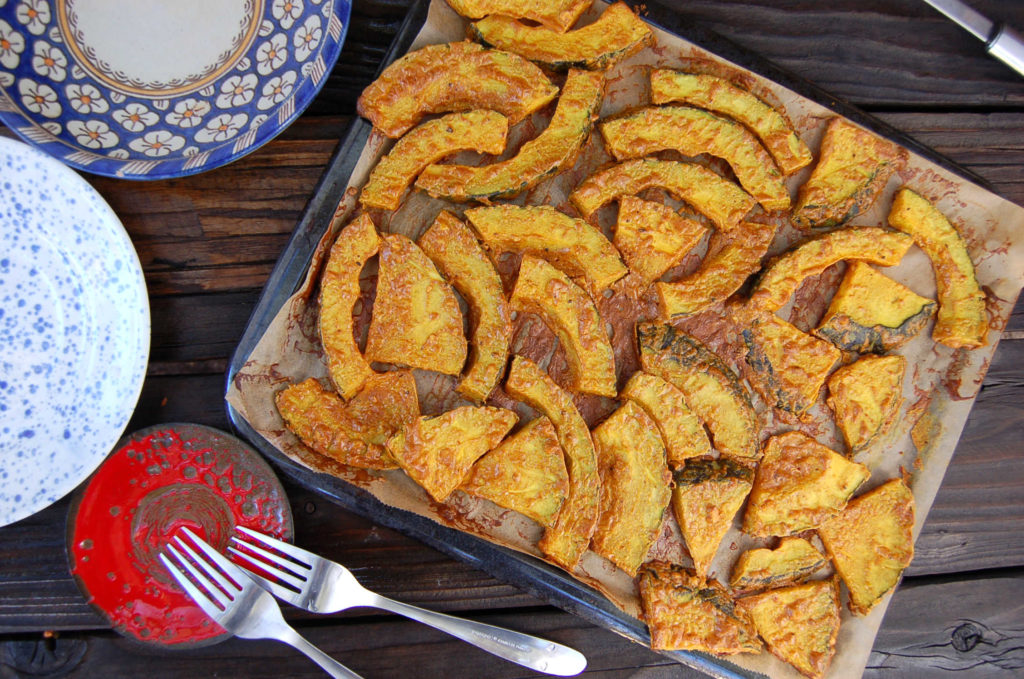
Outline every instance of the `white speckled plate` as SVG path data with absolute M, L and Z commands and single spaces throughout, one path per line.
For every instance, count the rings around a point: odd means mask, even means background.
M 29 145 L 0 137 L 0 404 L 0 527 L 30 515 L 62 498 L 99 466 L 119 439 L 135 407 L 146 372 L 149 351 L 150 323 L 147 291 L 137 255 L 118 218 L 100 195 L 75 172 Z

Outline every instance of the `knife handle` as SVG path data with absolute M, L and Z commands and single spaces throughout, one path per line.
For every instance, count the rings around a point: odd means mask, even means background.
M 1006 25 L 1000 27 L 997 33 L 987 44 L 987 51 L 992 55 L 1008 65 L 1024 77 L 1024 36 Z

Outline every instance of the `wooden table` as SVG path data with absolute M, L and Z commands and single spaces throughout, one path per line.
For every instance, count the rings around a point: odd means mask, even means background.
M 355 97 L 370 80 L 405 11 L 407 0 L 357 0 L 344 52 L 319 98 L 286 133 L 256 152 L 232 165 L 194 177 L 149 183 L 87 177 L 119 214 L 139 251 L 149 287 L 153 326 L 151 360 L 144 389 L 128 430 L 179 420 L 229 428 L 223 401 L 225 367 L 266 278 L 354 112 Z M 917 0 L 678 0 L 677 11 L 870 112 L 985 178 L 1002 196 L 1024 205 L 1024 79 L 984 55 L 982 45 Z M 889 609 L 867 671 L 867 677 L 1020 676 L 1024 669 L 1024 311 L 1020 305 L 1004 336 L 917 546 L 916 556 Z M 0 531 L 0 677 L 321 677 L 313 665 L 281 644 L 235 640 L 189 653 L 157 656 L 110 631 L 85 602 L 68 574 L 64 545 L 66 500 Z M 352 566 L 367 586 L 401 600 L 545 636 L 579 648 L 589 657 L 589 677 L 690 677 L 698 674 L 600 628 L 596 628 L 395 532 L 341 510 L 323 498 L 288 484 L 298 543 Z M 323 618 L 293 613 L 291 618 L 315 644 L 368 677 L 523 677 L 530 673 L 417 624 L 366 609 Z M 1024 29 L 1024 3 L 972 0 L 980 10 Z

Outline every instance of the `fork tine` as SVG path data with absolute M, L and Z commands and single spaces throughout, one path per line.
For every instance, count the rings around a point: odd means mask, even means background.
M 193 599 L 211 616 L 215 616 L 226 609 L 232 600 L 222 592 L 206 577 L 205 573 L 192 564 L 175 546 L 170 544 L 166 547 L 179 565 L 172 570 L 172 575 L 176 574 L 176 579 Z M 205 591 L 200 589 L 182 572 L 181 568 L 187 570 L 203 587 Z M 218 613 L 210 611 L 207 605 L 212 606 Z
M 267 559 L 274 562 L 270 564 L 266 563 L 248 553 L 229 545 L 229 551 L 257 567 L 273 575 L 282 581 L 300 591 L 305 586 L 307 579 L 289 571 L 280 569 L 275 567 L 274 563 L 281 564 L 273 557 L 280 558 L 272 554 L 253 545 L 238 541 L 241 544 Z
M 232 599 L 243 589 L 244 580 L 240 580 L 235 573 L 230 574 L 234 582 L 218 570 L 220 562 L 209 563 L 213 559 L 205 559 L 190 545 L 176 535 L 174 540 L 182 550 L 192 558 L 196 566 L 202 570 L 207 578 L 213 581 Z M 204 554 L 208 554 L 204 549 Z
M 248 571 L 247 575 L 251 578 L 257 581 L 260 586 L 269 591 L 282 600 L 294 603 L 300 597 L 301 587 L 294 589 L 290 589 L 253 571 Z M 227 548 L 240 557 L 248 559 L 253 563 L 265 569 L 265 565 L 253 559 L 244 553 L 232 547 Z
M 194 546 L 203 552 L 207 559 L 215 564 L 223 574 L 234 581 L 234 588 L 240 590 L 244 588 L 247 582 L 246 575 L 237 565 L 233 564 L 230 560 L 193 532 L 188 527 L 183 527 L 182 532 L 191 539 Z
M 312 565 L 299 564 L 252 543 L 242 540 L 236 536 L 232 536 L 232 541 L 258 555 L 271 564 L 297 578 L 301 581 L 305 580 L 306 576 L 312 569 Z
M 279 551 L 289 556 L 298 561 L 307 568 L 311 568 L 312 561 L 317 557 L 314 554 L 296 546 L 269 536 L 254 530 L 242 526 L 236 525 L 235 530 L 242 533 L 271 548 Z

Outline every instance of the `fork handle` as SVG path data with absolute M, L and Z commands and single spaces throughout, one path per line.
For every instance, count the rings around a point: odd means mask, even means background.
M 289 627 L 274 637 L 293 647 L 304 654 L 312 660 L 330 675 L 336 679 L 364 679 L 362 676 L 352 671 L 315 646 Z
M 587 663 L 586 658 L 579 652 L 569 647 L 522 633 L 424 609 L 376 595 L 373 606 L 407 617 L 442 631 L 500 657 L 537 671 L 560 676 L 573 676 L 583 671 Z

